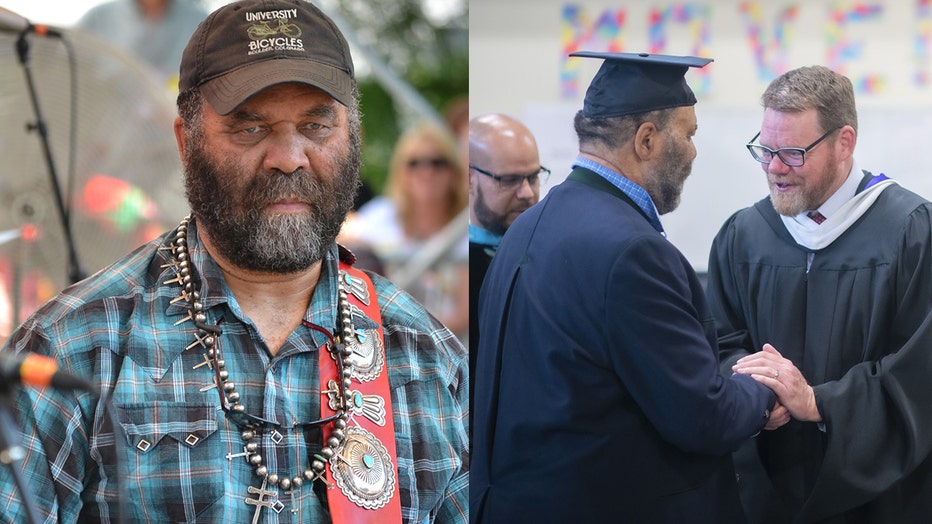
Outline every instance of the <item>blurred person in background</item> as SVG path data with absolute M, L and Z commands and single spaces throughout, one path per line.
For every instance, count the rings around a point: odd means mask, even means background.
M 157 80 L 173 91 L 177 88 L 178 70 L 185 45 L 197 26 L 207 15 L 207 11 L 198 3 L 191 0 L 112 0 L 90 9 L 77 23 L 77 28 L 96 35 L 141 60 L 155 75 Z
M 537 143 L 531 131 L 518 120 L 503 114 L 487 114 L 473 118 L 468 124 L 469 194 L 469 258 L 470 300 L 469 335 L 470 367 L 470 396 L 472 396 L 475 377 L 476 352 L 478 347 L 478 309 L 479 291 L 496 249 L 507 229 L 518 216 L 539 200 L 542 179 L 551 172 L 541 165 Z
M 0 469 L 0 522 L 132 522 L 280 523 L 338 524 L 465 523 L 468 485 L 467 353 L 455 336 L 399 287 L 380 276 L 353 268 L 353 257 L 333 241 L 358 192 L 362 139 L 356 69 L 346 38 L 328 16 L 304 0 L 244 0 L 221 7 L 200 25 L 183 53 L 174 134 L 184 169 L 185 195 L 193 213 L 172 230 L 61 293 L 38 310 L 14 332 L 0 352 L 10 363 L 28 353 L 53 359 L 63 372 L 85 378 L 101 395 L 39 386 L 22 387 L 9 399 L 22 429 L 21 452 Z M 299 38 L 270 38 L 263 52 L 253 52 L 254 34 L 271 20 Z
M 396 144 L 390 164 L 385 194 L 375 198 L 360 208 L 358 213 L 344 227 L 341 239 L 353 246 L 370 246 L 384 265 L 388 275 L 403 269 L 435 236 L 445 232 L 445 227 L 466 208 L 468 197 L 466 174 L 460 161 L 456 144 L 448 131 L 427 123 L 422 123 L 405 132 Z M 465 234 L 452 241 L 451 247 L 407 289 L 416 298 L 436 317 L 463 340 L 467 338 L 469 300 L 468 253 L 468 238 Z
M 448 103 L 444 110 L 444 118 L 455 137 L 459 151 L 460 161 L 466 170 L 468 170 L 469 158 L 469 105 L 467 96 L 461 96 Z

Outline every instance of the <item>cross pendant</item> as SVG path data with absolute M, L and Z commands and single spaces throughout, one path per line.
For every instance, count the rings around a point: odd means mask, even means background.
M 252 486 L 248 487 L 248 493 L 257 495 L 255 499 L 249 498 L 248 494 L 245 500 L 245 504 L 257 506 L 251 524 L 258 524 L 261 511 L 264 508 L 269 508 L 277 513 L 281 512 L 284 506 L 281 502 L 277 500 L 277 491 L 267 490 L 267 479 L 263 478 L 261 487 L 257 488 Z M 265 500 L 265 496 L 273 497 L 273 500 Z
M 317 472 L 313 472 L 313 476 L 310 482 L 315 482 L 319 479 L 329 490 L 335 487 L 333 483 L 329 482 L 326 475 L 326 466 L 323 471 Z M 328 461 L 323 456 L 319 454 L 315 454 L 313 457 L 325 463 Z
M 202 356 L 204 361 L 192 367 L 192 369 L 197 369 L 206 365 L 209 369 L 213 369 L 211 360 L 205 352 Z M 201 341 L 200 337 L 196 335 L 197 341 L 188 346 L 186 349 L 189 349 L 197 343 Z
M 289 495 L 291 500 L 291 508 L 290 512 L 293 514 L 298 514 L 299 512 L 298 506 L 295 502 L 295 493 L 296 489 L 294 487 L 288 491 L 282 493 Z
M 176 302 L 184 300 L 186 302 L 190 302 L 192 293 L 186 291 L 182 289 L 181 294 L 170 301 L 170 304 L 174 304 Z
M 253 451 L 249 451 L 248 446 L 243 447 L 244 452 L 235 454 L 229 453 L 226 456 L 227 460 L 232 461 L 233 458 L 241 457 L 245 457 L 248 463 L 250 456 L 256 453 Z
M 175 283 L 183 284 L 183 278 L 180 273 L 177 273 L 175 277 L 175 278 L 170 279 L 162 282 L 166 285 L 168 284 Z

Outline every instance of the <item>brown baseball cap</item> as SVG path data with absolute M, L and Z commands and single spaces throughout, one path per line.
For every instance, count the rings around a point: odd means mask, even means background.
M 331 19 L 315 6 L 304 0 L 243 0 L 228 4 L 216 10 L 200 23 L 183 52 L 180 69 L 179 90 L 198 86 L 212 108 L 221 115 L 228 114 L 250 97 L 273 85 L 289 82 L 305 83 L 323 90 L 345 106 L 353 102 L 354 69 L 349 47 L 343 35 Z

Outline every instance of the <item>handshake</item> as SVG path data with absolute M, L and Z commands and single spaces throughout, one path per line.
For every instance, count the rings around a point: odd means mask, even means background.
M 746 374 L 774 391 L 778 400 L 764 429 L 771 430 L 776 429 L 785 424 L 792 418 L 802 421 L 821 422 L 821 416 L 816 405 L 813 390 L 801 373 L 791 361 L 785 358 L 770 344 L 764 344 L 762 351 L 744 357 L 738 360 L 731 370 L 736 374 Z

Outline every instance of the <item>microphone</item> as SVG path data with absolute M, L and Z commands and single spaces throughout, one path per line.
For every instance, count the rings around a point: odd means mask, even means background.
M 2 351 L 0 355 L 0 389 L 7 388 L 20 384 L 42 387 L 47 386 L 64 390 L 81 389 L 92 392 L 97 393 L 97 388 L 88 381 L 67 373 L 59 371 L 57 362 L 52 358 L 31 353 L 14 354 L 8 351 Z
M 10 32 L 18 34 L 32 33 L 40 36 L 44 36 L 62 38 L 61 32 L 48 26 L 39 24 L 32 24 L 26 18 L 0 6 L 0 32 Z

